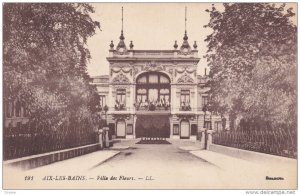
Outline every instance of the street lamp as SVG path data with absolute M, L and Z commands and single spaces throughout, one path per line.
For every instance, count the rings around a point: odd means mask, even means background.
M 210 103 L 208 105 L 208 110 L 210 113 L 210 130 L 212 130 L 212 107 Z
M 107 126 L 107 116 L 108 106 L 106 105 L 104 106 L 105 118 L 105 126 Z
M 202 110 L 204 113 L 204 117 L 203 128 L 205 128 L 205 119 L 207 108 L 206 104 L 205 104 Z

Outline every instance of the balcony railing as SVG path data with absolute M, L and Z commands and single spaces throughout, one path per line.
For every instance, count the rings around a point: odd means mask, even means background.
M 126 109 L 126 105 L 122 104 L 117 104 L 114 106 L 116 112 L 117 111 L 125 111 Z
M 136 112 L 137 111 L 170 111 L 170 106 L 169 102 L 168 104 L 158 104 L 160 103 L 155 104 L 151 103 L 150 104 L 146 103 L 142 104 L 144 103 L 135 103 Z
M 191 111 L 192 109 L 190 105 L 185 105 L 187 106 L 182 106 L 178 109 L 181 111 Z

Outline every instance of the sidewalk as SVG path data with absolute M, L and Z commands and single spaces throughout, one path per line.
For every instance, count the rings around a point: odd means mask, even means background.
M 297 162 L 289 163 L 277 162 L 277 163 L 265 161 L 264 162 L 260 162 L 255 159 L 248 161 L 219 153 L 206 150 L 194 150 L 189 152 L 190 153 L 218 167 L 221 171 L 220 178 L 225 181 L 225 180 L 229 181 L 229 185 L 233 188 L 257 188 L 258 186 L 262 188 L 275 189 L 295 189 L 297 186 Z M 275 180 L 269 180 L 265 177 L 278 178 Z

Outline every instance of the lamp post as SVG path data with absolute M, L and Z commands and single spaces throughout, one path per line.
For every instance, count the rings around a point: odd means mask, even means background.
M 208 110 L 210 113 L 210 128 L 208 129 L 212 130 L 212 110 L 210 102 L 208 105 Z
M 107 126 L 107 116 L 108 106 L 106 105 L 104 106 L 105 118 L 105 126 Z
M 205 104 L 202 110 L 204 113 L 204 119 L 203 124 L 203 128 L 205 128 L 205 120 L 207 108 L 206 104 Z

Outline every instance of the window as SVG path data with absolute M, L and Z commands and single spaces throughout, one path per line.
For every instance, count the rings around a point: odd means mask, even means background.
M 192 109 L 190 107 L 190 90 L 181 90 L 180 104 L 181 110 L 188 110 Z
M 204 123 L 204 127 L 209 130 L 211 129 L 211 122 L 209 121 L 205 121 Z
M 147 98 L 147 90 L 145 89 L 138 89 L 137 92 L 137 101 L 138 103 L 142 103 L 146 102 Z
M 117 89 L 116 101 L 115 108 L 117 110 L 123 110 L 125 109 L 126 101 L 126 90 L 124 89 Z
M 208 97 L 206 96 L 202 96 L 202 108 L 206 105 L 208 104 Z
M 140 77 L 137 81 L 137 83 L 147 83 L 147 77 L 145 76 Z
M 178 124 L 174 124 L 173 127 L 173 135 L 179 135 L 179 125 Z
M 156 74 L 150 74 L 149 77 L 149 83 L 158 83 L 158 75 Z
M 166 76 L 162 75 L 160 75 L 160 83 L 169 83 L 170 82 L 168 78 Z
M 168 89 L 160 89 L 160 103 L 165 104 L 168 106 L 170 101 L 170 97 L 169 93 L 170 95 L 170 90 Z
M 132 135 L 133 133 L 133 125 L 132 124 L 128 124 L 127 127 L 127 133 L 125 134 L 129 135 Z
M 106 105 L 106 96 L 104 95 L 100 95 L 99 98 L 99 103 L 102 108 Z
M 214 125 L 214 130 L 217 131 L 217 132 L 222 130 L 222 122 L 220 121 L 216 121 Z
M 170 104 L 170 79 L 164 73 L 156 72 L 148 72 L 142 74 L 138 76 L 137 80 L 136 91 L 136 100 L 135 104 L 137 109 L 147 109 L 151 110 L 162 109 L 166 110 L 169 108 Z
M 149 89 L 149 101 L 154 103 L 155 102 L 158 100 L 158 89 L 154 89 L 156 88 L 152 89 Z

